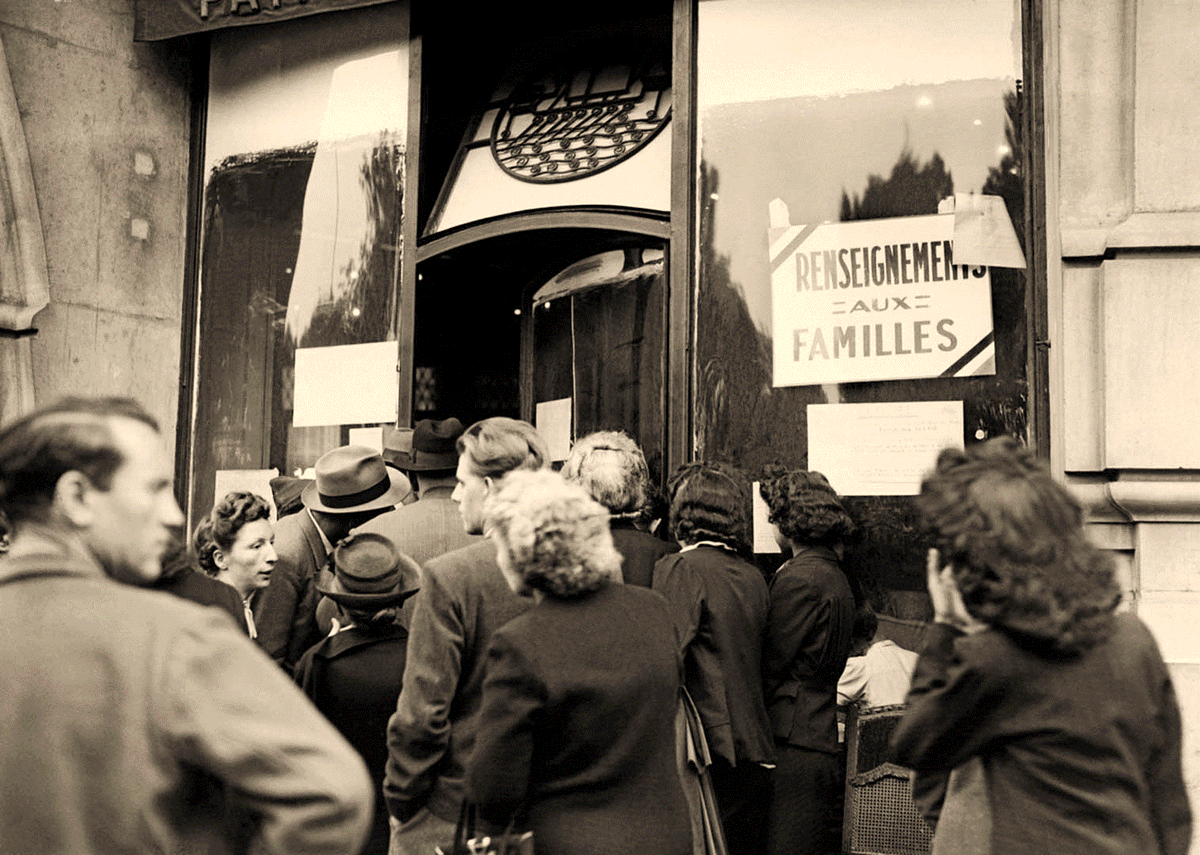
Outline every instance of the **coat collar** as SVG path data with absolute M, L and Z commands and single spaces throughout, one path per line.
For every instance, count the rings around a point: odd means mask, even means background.
M 57 575 L 68 575 L 93 578 L 108 578 L 103 569 L 95 557 L 77 537 L 41 524 L 25 523 L 21 527 L 8 552 L 0 561 L 0 583 L 20 576 Z
M 314 654 L 326 660 L 334 659 L 349 652 L 381 642 L 390 640 L 407 638 L 408 632 L 406 628 L 398 625 L 381 632 L 364 633 L 352 627 L 326 638 Z
M 314 561 L 318 567 L 324 564 L 326 559 L 332 550 L 332 546 L 325 535 L 320 529 L 308 508 L 303 508 L 301 521 L 301 530 L 308 545 Z

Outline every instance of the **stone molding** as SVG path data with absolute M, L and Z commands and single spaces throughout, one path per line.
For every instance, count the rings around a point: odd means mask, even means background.
M 43 232 L 26 140 L 3 46 L 0 41 L 0 212 L 4 220 L 0 224 L 0 330 L 19 332 L 30 330 L 34 316 L 50 301 Z

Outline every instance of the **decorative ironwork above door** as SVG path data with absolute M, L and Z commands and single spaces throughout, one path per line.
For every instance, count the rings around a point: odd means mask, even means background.
M 571 74 L 550 74 L 524 80 L 498 106 L 490 137 L 491 150 L 498 165 L 510 176 L 532 183 L 554 183 L 575 180 L 616 165 L 646 146 L 669 121 L 671 108 L 671 77 L 660 63 L 637 66 L 584 67 Z

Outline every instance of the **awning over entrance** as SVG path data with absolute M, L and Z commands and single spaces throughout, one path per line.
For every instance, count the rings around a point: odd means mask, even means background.
M 136 0 L 135 13 L 135 41 L 157 41 L 200 32 L 267 23 L 332 11 L 382 4 L 393 0 Z

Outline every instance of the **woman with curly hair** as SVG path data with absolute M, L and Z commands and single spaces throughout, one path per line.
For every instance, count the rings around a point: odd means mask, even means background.
M 749 482 L 737 468 L 717 462 L 697 462 L 680 467 L 668 484 L 670 526 L 681 551 L 662 557 L 654 567 L 652 585 L 671 605 L 685 663 L 685 685 L 697 709 L 713 759 L 709 770 L 730 855 L 760 855 L 765 850 L 767 813 L 771 799 L 772 785 L 770 766 L 776 761 L 762 692 L 761 659 L 768 604 L 767 584 L 761 572 L 744 558 L 750 551 L 751 496 Z
M 982 771 L 981 816 L 954 829 L 975 835 L 940 850 L 1095 855 L 1126 853 L 1186 853 L 1191 837 L 1190 811 L 1181 772 L 1181 721 L 1170 676 L 1149 630 L 1134 615 L 1115 613 L 1121 596 L 1110 557 L 1086 540 L 1081 506 L 1035 457 L 1012 438 L 1002 437 L 962 450 L 944 449 L 916 502 L 935 539 L 927 563 L 927 581 L 934 608 L 934 626 L 915 669 L 906 714 L 892 736 L 895 761 L 925 774 L 948 773 L 967 763 Z M 954 790 L 954 779 L 935 837 L 935 850 L 942 844 Z
M 779 759 L 775 775 L 775 796 L 770 815 L 768 852 L 789 855 L 835 852 L 840 849 L 840 808 L 844 775 L 837 734 L 837 686 L 851 650 L 856 600 L 841 563 L 845 541 L 855 533 L 855 524 L 825 477 L 820 472 L 772 467 L 762 477 L 760 490 L 781 547 L 791 555 L 770 579 L 770 605 L 763 663 L 763 675 L 772 730 Z
M 612 545 L 608 512 L 579 486 L 567 483 L 554 472 L 512 472 L 485 505 L 485 529 L 497 548 L 497 562 L 511 589 L 534 599 L 535 606 L 496 630 L 489 643 L 478 734 L 467 774 L 467 793 L 485 820 L 504 828 L 515 816 L 518 825 L 532 831 L 538 855 L 633 852 L 655 855 L 690 855 L 691 824 L 675 760 L 675 720 L 679 698 L 681 665 L 666 603 L 647 589 L 622 583 L 619 555 Z
M 252 609 L 254 595 L 268 584 L 277 556 L 274 547 L 274 532 L 269 518 L 270 508 L 266 500 L 250 492 L 234 491 L 225 495 L 198 525 L 193 536 L 193 546 L 201 568 L 211 576 L 232 586 L 241 597 L 247 629 L 252 639 L 257 637 Z

